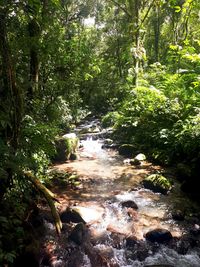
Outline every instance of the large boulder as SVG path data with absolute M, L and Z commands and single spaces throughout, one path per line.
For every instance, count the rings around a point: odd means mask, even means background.
M 125 241 L 126 241 L 126 247 L 131 248 L 135 247 L 139 242 L 137 238 L 138 237 L 132 236 L 128 236 Z
M 55 157 L 54 155 L 53 161 L 65 161 L 71 159 L 76 159 L 76 158 L 75 154 L 79 144 L 79 140 L 75 133 L 68 133 L 70 134 L 66 134 L 61 137 L 57 138 L 55 142 L 56 152 Z
M 152 230 L 146 233 L 145 237 L 148 241 L 160 243 L 166 243 L 172 240 L 172 235 L 169 230 L 163 229 L 158 228 L 153 230 Z
M 140 153 L 138 155 L 133 158 L 140 161 L 145 161 L 146 160 L 146 156 L 144 154 Z
M 122 208 L 127 208 L 138 209 L 138 207 L 136 203 L 132 200 L 127 200 L 129 201 L 123 201 L 121 204 Z
M 171 190 L 172 186 L 171 182 L 166 178 L 163 176 L 159 174 L 152 174 L 144 179 L 143 182 L 144 187 L 158 193 L 166 194 Z
M 69 222 L 77 223 L 81 223 L 85 224 L 86 223 L 79 213 L 78 212 L 78 211 L 72 209 L 68 207 L 67 207 L 65 211 L 63 211 L 60 215 L 61 221 L 64 223 L 71 223 Z
M 77 206 L 72 207 L 73 211 L 78 213 L 88 225 L 88 223 L 90 224 L 96 222 L 101 221 L 103 217 L 105 211 L 104 208 L 98 205 L 95 205 L 91 207 Z
M 147 243 L 147 242 L 142 241 L 138 240 L 136 240 L 128 238 L 128 243 L 126 238 L 126 252 L 129 258 L 135 261 L 135 260 L 144 261 L 149 255 L 150 249 Z
M 88 230 L 84 223 L 78 223 L 73 229 L 69 236 L 69 239 L 76 243 L 78 245 L 82 245 L 88 238 Z

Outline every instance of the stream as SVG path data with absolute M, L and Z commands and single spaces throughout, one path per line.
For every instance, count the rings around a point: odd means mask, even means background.
M 106 131 L 101 131 L 98 121 L 94 120 L 78 126 L 75 133 L 81 138 L 81 145 L 78 152 L 79 156 L 77 160 L 56 164 L 53 168 L 60 171 L 69 172 L 78 175 L 80 182 L 76 187 L 66 188 L 58 186 L 53 189 L 59 198 L 58 210 L 61 214 L 68 207 L 78 212 L 86 223 L 84 230 L 86 238 L 79 244 L 70 239 L 70 233 L 77 224 L 73 223 L 63 223 L 63 228 L 61 236 L 57 237 L 53 223 L 47 216 L 45 220 L 46 235 L 43 239 L 43 250 L 46 256 L 41 257 L 40 267 L 45 267 L 49 266 L 56 267 L 99 267 L 103 266 L 118 267 L 145 267 L 150 266 L 165 267 L 200 267 L 199 223 L 199 208 L 197 204 L 188 199 L 186 195 L 180 191 L 180 186 L 176 181 L 171 192 L 167 195 L 153 192 L 144 188 L 141 184 L 142 180 L 151 173 L 163 173 L 173 179 L 173 171 L 164 169 L 147 161 L 143 161 L 140 166 L 130 166 L 128 160 L 118 154 L 117 150 L 110 148 L 104 148 Z M 145 238 L 146 233 L 156 228 L 169 230 L 173 237 L 170 242 L 161 244 L 149 242 Z M 174 220 L 172 215 L 175 210 L 185 214 L 185 219 L 180 221 Z M 122 205 L 127 201 L 134 201 L 139 209 L 131 209 Z M 82 129 L 86 129 L 84 135 Z

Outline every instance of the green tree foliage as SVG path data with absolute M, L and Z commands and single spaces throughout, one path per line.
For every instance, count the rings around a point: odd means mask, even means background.
M 113 0 L 105 1 L 89 0 L 85 1 L 31 0 L 18 1 L 12 0 L 2 0 L 0 4 L 0 150 L 0 203 L 13 203 L 17 193 L 21 196 L 13 214 L 18 214 L 18 207 L 24 203 L 24 195 L 31 194 L 33 187 L 24 172 L 29 170 L 41 180 L 46 179 L 46 170 L 55 151 L 55 139 L 67 131 L 90 111 L 94 113 L 108 113 L 103 120 L 104 126 L 113 126 L 117 137 L 123 142 L 135 143 L 143 149 L 149 151 L 152 157 L 164 163 L 188 163 L 191 167 L 193 177 L 199 171 L 200 161 L 199 149 L 200 87 L 200 63 L 199 0 L 154 0 L 150 1 L 136 0 Z M 0 253 L 0 263 L 10 263 L 19 252 L 12 248 L 9 252 L 5 245 Z M 0 225 L 5 233 L 13 227 L 11 213 L 7 218 L 1 213 Z M 86 23 L 86 18 L 90 18 L 91 24 Z M 16 247 L 20 243 L 17 236 Z M 16 239 L 11 236 L 9 242 Z M 20 213 L 20 221 L 24 218 Z

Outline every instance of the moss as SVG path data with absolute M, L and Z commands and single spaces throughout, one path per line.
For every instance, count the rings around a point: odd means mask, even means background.
M 67 134 L 63 136 L 58 138 L 55 142 L 56 150 L 56 155 L 54 156 L 53 161 L 65 161 L 70 159 L 71 155 L 75 154 L 77 153 L 75 153 L 78 147 L 79 141 L 75 134 Z M 72 157 L 73 159 L 73 156 Z
M 151 190 L 155 192 L 164 193 L 162 194 L 167 194 L 167 192 L 171 190 L 172 186 L 171 182 L 166 178 L 163 176 L 159 174 L 152 174 L 144 179 L 143 184 L 145 187 L 146 188 Z
M 66 158 L 69 159 L 70 159 L 71 154 L 75 154 L 76 150 L 78 146 L 79 140 L 76 136 L 75 138 L 65 138 L 66 149 L 65 154 L 66 152 Z

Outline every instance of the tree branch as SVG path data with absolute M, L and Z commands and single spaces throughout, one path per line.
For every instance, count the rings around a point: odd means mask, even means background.
M 112 2 L 116 5 L 123 11 L 124 11 L 124 13 L 130 17 L 131 17 L 131 16 L 127 9 L 120 5 L 117 1 L 113 0 L 109 0 Z
M 53 193 L 42 184 L 30 171 L 25 171 L 27 172 L 24 172 L 25 177 L 27 177 L 29 181 L 31 181 L 38 191 L 40 191 L 44 196 L 47 201 L 49 206 L 51 210 L 52 216 L 54 220 L 55 225 L 58 235 L 60 235 L 62 227 L 62 223 L 60 219 L 60 217 L 55 207 L 54 200 L 58 201 L 56 198 L 55 194 Z
M 155 0 L 153 0 L 148 9 L 140 24 L 138 27 L 139 30 L 142 26 L 142 25 L 145 21 L 148 16 L 150 11 L 154 4 Z

